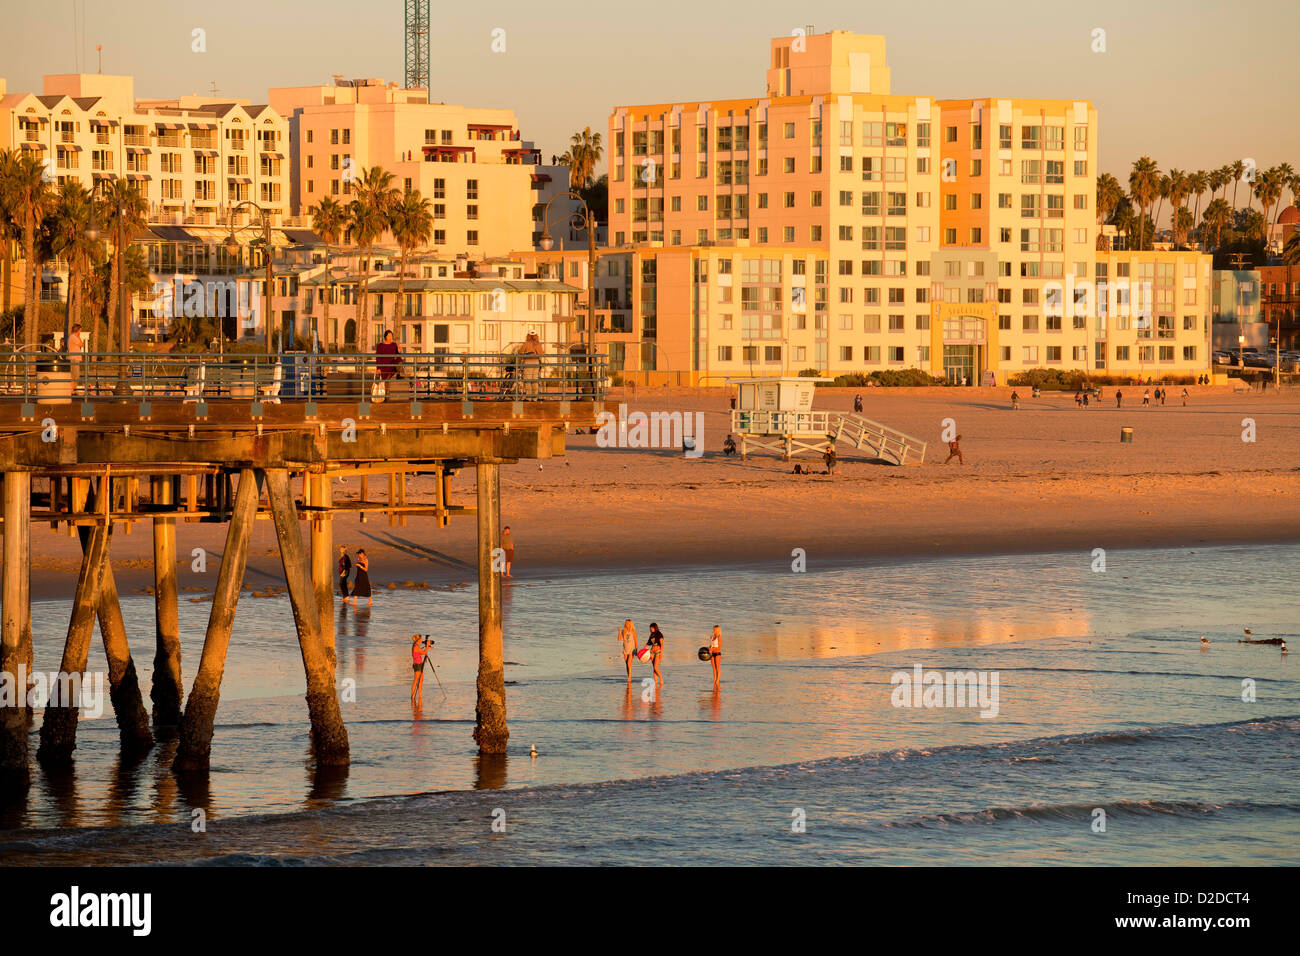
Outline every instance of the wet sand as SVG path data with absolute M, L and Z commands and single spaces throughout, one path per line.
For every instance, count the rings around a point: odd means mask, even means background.
M 1021 389 L 1021 409 L 1009 410 L 1009 389 L 862 390 L 866 416 L 930 442 L 924 465 L 884 466 L 842 444 L 835 477 L 791 475 L 792 465 L 773 457 L 725 458 L 719 451 L 728 429 L 728 400 L 723 390 L 642 390 L 627 398 L 629 409 L 704 412 L 704 458 L 691 460 L 672 450 L 598 449 L 594 435 L 570 435 L 566 457 L 538 463 L 525 461 L 502 469 L 503 513 L 516 538 L 516 579 L 561 573 L 701 565 L 789 563 L 792 548 L 805 548 L 810 564 L 874 559 L 884 556 L 1038 552 L 1058 550 L 1300 541 L 1300 394 L 1233 394 L 1224 389 L 1193 389 L 1190 407 L 1182 408 L 1177 388 L 1165 407 L 1140 408 L 1141 389 L 1125 389 L 1125 408 L 1116 410 L 1109 387 L 1103 405 L 1077 410 L 1071 393 L 1046 393 L 1036 401 Z M 367 550 L 376 589 L 474 582 L 474 522 L 463 517 L 438 530 L 431 518 L 410 517 L 405 528 L 373 515 L 365 524 L 350 516 L 335 521 L 335 541 Z M 33 598 L 68 598 L 74 583 L 80 552 L 75 538 L 33 527 Z M 225 525 L 178 524 L 182 598 L 199 601 L 215 579 Z M 114 533 L 113 556 L 120 589 L 139 592 L 153 583 L 150 527 L 141 521 L 131 534 Z M 267 595 L 283 586 L 271 522 L 259 521 L 252 542 L 246 588 Z M 948 417 L 961 435 L 965 464 L 942 464 L 948 450 L 939 438 Z M 815 407 L 850 411 L 855 390 L 819 390 Z M 453 501 L 473 502 L 473 471 L 466 471 L 453 484 Z M 432 483 L 418 480 L 407 484 L 410 503 L 432 498 Z M 209 551 L 207 574 L 190 572 L 190 551 L 198 546 Z M 357 484 L 339 482 L 335 500 L 357 497 Z M 1255 442 L 1243 442 L 1244 418 L 1254 421 Z M 1123 425 L 1136 429 L 1132 445 L 1118 442 Z M 386 484 L 372 482 L 371 498 L 382 495 Z

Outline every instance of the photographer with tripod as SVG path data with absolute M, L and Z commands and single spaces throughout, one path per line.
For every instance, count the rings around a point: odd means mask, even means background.
M 411 691 L 411 703 L 414 708 L 422 707 L 422 692 L 425 663 L 433 670 L 441 691 L 441 683 L 433 666 L 430 655 L 430 649 L 436 644 L 429 635 L 413 634 L 412 639 L 412 653 L 413 681 Z

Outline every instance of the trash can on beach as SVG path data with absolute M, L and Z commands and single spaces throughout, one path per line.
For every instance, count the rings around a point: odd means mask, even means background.
M 1132 443 L 1133 439 L 1133 427 L 1121 427 L 1121 437 L 1120 439 L 1121 443 Z

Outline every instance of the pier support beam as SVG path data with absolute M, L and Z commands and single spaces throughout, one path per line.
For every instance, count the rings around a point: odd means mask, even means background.
M 180 721 L 183 699 L 177 589 L 176 518 L 159 516 L 153 519 L 155 626 L 156 645 L 151 692 L 154 727 L 176 727 Z M 169 477 L 155 477 L 151 479 L 153 505 L 174 505 L 174 481 Z
M 57 766 L 69 763 L 76 746 L 76 734 L 81 702 L 80 681 L 86 671 L 88 657 L 109 549 L 111 522 L 105 518 L 103 523 L 94 525 L 83 538 L 83 556 L 73 601 L 72 613 L 57 681 L 50 691 L 41 730 L 37 759 L 46 766 Z M 98 497 L 100 506 L 106 506 L 111 492 L 109 479 L 101 479 Z
M 311 572 L 316 601 L 321 636 L 327 650 L 331 668 L 337 665 L 335 639 L 334 602 L 335 574 L 332 514 L 313 514 L 311 522 Z M 310 502 L 313 507 L 328 508 L 332 505 L 331 479 L 328 474 L 309 474 L 305 476 L 310 490 Z
M 477 501 L 477 544 L 479 611 L 479 660 L 477 684 L 476 726 L 473 736 L 479 747 L 480 754 L 505 754 L 509 735 L 507 726 L 503 654 L 501 582 L 493 564 L 494 553 L 500 546 L 500 495 L 499 464 L 476 463 Z
M 213 729 L 233 619 L 246 567 L 247 556 L 259 495 L 253 469 L 246 468 L 241 471 L 212 605 L 199 667 L 182 717 L 179 741 L 173 767 L 176 771 L 206 771 L 209 767 Z
M 4 517 L 0 595 L 0 681 L 7 682 L 8 687 L 0 686 L 0 778 L 24 786 L 29 779 L 27 694 L 32 658 L 30 619 L 30 472 L 5 472 L 1 497 Z
M 334 669 L 321 636 L 317 597 L 310 574 L 308 557 L 303 545 L 297 511 L 290 491 L 288 471 L 283 469 L 268 469 L 265 474 L 269 500 L 296 626 L 307 685 L 307 700 L 311 723 L 314 755 L 319 765 L 341 766 L 349 763 L 349 744 L 334 683 Z
M 109 671 L 110 697 L 118 723 L 122 750 L 127 753 L 139 753 L 152 747 L 153 739 L 144 705 L 124 623 L 110 557 L 106 556 L 97 609 L 98 620 Z

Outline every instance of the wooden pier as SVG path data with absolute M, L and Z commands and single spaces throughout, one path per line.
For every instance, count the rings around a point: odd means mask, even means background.
M 421 514 L 437 529 L 456 516 L 477 516 L 480 658 L 474 738 L 482 754 L 504 754 L 508 738 L 503 664 L 501 584 L 493 556 L 500 543 L 500 466 L 563 455 L 567 430 L 595 426 L 602 374 L 575 387 L 520 394 L 515 375 L 494 383 L 462 380 L 456 388 L 411 388 L 408 401 L 333 400 L 327 389 L 313 389 L 300 400 L 264 401 L 149 392 L 79 395 L 46 402 L 31 394 L 0 401 L 0 514 L 4 534 L 0 574 L 0 674 L 33 673 L 30 584 L 33 523 L 80 535 L 82 555 L 60 668 L 61 676 L 83 674 L 97 620 L 109 667 L 109 685 L 124 752 L 152 747 L 155 730 L 178 734 L 176 772 L 207 771 L 220 689 L 254 521 L 265 518 L 274 524 L 306 678 L 314 760 L 322 767 L 348 764 L 349 746 L 335 685 L 333 515 L 344 513 L 384 514 L 395 524 Z M 176 524 L 184 521 L 223 522 L 227 530 L 202 652 L 188 696 L 184 698 L 178 617 Z M 113 535 L 142 524 L 153 531 L 156 615 L 151 707 L 146 709 L 111 567 Z M 0 705 L 0 781 L 27 785 L 32 717 L 23 691 Z M 56 687 L 46 707 L 36 759 L 47 767 L 68 763 L 75 749 L 79 701 L 61 699 Z M 477 494 L 471 503 L 451 501 L 451 477 L 465 468 L 475 469 Z M 332 501 L 331 480 L 361 478 L 362 500 L 345 505 Z M 408 504 L 405 483 L 417 474 L 433 477 L 434 501 Z M 372 500 L 369 485 L 385 479 L 388 493 Z

